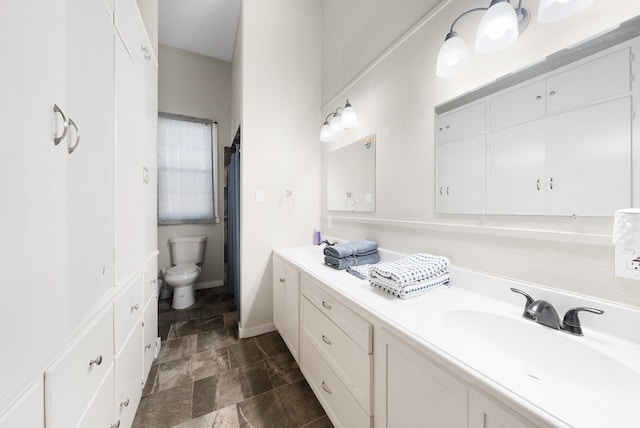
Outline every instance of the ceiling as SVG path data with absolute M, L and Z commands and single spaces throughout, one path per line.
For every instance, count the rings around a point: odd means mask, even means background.
M 232 58 L 238 20 L 240 11 L 241 0 L 159 0 L 158 25 L 158 35 L 159 43 L 221 60 L 230 62 Z

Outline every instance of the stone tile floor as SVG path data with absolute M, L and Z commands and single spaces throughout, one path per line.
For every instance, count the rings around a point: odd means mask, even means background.
M 225 287 L 197 291 L 196 303 L 187 309 L 173 311 L 170 300 L 160 300 L 159 305 L 159 334 L 163 341 L 158 358 L 152 366 L 133 425 L 134 428 L 199 428 L 292 427 L 324 428 L 333 426 L 301 373 L 293 357 L 277 332 L 270 333 L 253 338 L 237 340 L 237 314 L 232 296 L 228 294 Z

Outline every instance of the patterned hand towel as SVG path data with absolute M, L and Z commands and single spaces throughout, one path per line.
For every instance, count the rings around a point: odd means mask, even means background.
M 384 262 L 379 264 L 371 270 L 371 279 L 377 278 L 384 279 L 391 281 L 398 286 L 401 286 L 417 282 L 437 276 L 447 272 L 449 262 L 448 258 L 435 256 L 428 254 L 418 253 L 411 256 L 392 262 Z
M 418 296 L 437 288 L 448 285 L 450 281 L 450 277 L 448 273 L 445 273 L 437 277 L 409 284 L 402 287 L 390 287 L 384 283 L 381 283 L 375 279 L 370 279 L 370 285 L 378 288 L 388 293 L 403 299 Z

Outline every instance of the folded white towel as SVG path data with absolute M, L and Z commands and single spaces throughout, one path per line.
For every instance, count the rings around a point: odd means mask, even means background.
M 413 255 L 396 261 L 379 263 L 371 270 L 370 275 L 372 279 L 378 279 L 391 281 L 398 286 L 414 283 L 438 276 L 448 271 L 449 260 L 445 257 L 434 256 L 429 254 L 418 253 Z
M 393 295 L 404 299 L 417 296 L 425 293 L 433 289 L 448 285 L 450 281 L 450 277 L 448 273 L 444 273 L 437 277 L 405 285 L 401 287 L 395 286 L 390 287 L 385 283 L 380 282 L 376 279 L 372 278 L 370 280 L 370 285 L 381 289 Z

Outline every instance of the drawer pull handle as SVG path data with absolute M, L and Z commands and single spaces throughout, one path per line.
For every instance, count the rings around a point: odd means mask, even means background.
M 332 345 L 332 342 L 324 335 L 322 335 L 322 338 L 323 342 L 329 345 Z
M 110 428 L 119 428 L 120 426 L 120 420 L 119 420 L 114 424 L 112 424 Z
M 285 279 L 283 278 L 279 278 L 279 282 L 282 283 L 286 282 L 285 281 Z
M 332 309 L 331 305 L 328 304 L 324 301 L 322 301 L 322 306 L 329 310 Z
M 54 103 L 53 111 L 60 114 L 63 120 L 64 126 L 62 134 L 58 137 L 54 135 L 53 140 L 54 138 L 54 145 L 58 145 L 65 137 L 67 133 L 68 129 L 68 121 L 66 117 L 60 108 L 55 104 Z
M 158 279 L 153 278 L 155 279 L 153 279 L 149 282 L 151 282 L 151 284 L 156 284 L 157 280 Z
M 327 393 L 332 394 L 332 392 L 328 387 L 324 381 L 322 381 L 322 387 Z
M 145 349 L 151 349 L 151 344 L 147 344 L 145 347 Z
M 130 401 L 127 397 L 127 399 L 123 401 L 120 403 L 120 407 L 128 407 Z
M 92 360 L 90 360 L 89 365 L 90 367 L 94 364 L 98 366 L 100 366 L 103 360 L 102 355 L 99 355 L 96 359 Z
M 139 305 L 138 304 L 134 304 L 136 305 L 131 306 L 131 311 L 134 312 L 132 311 L 137 310 L 139 309 Z

